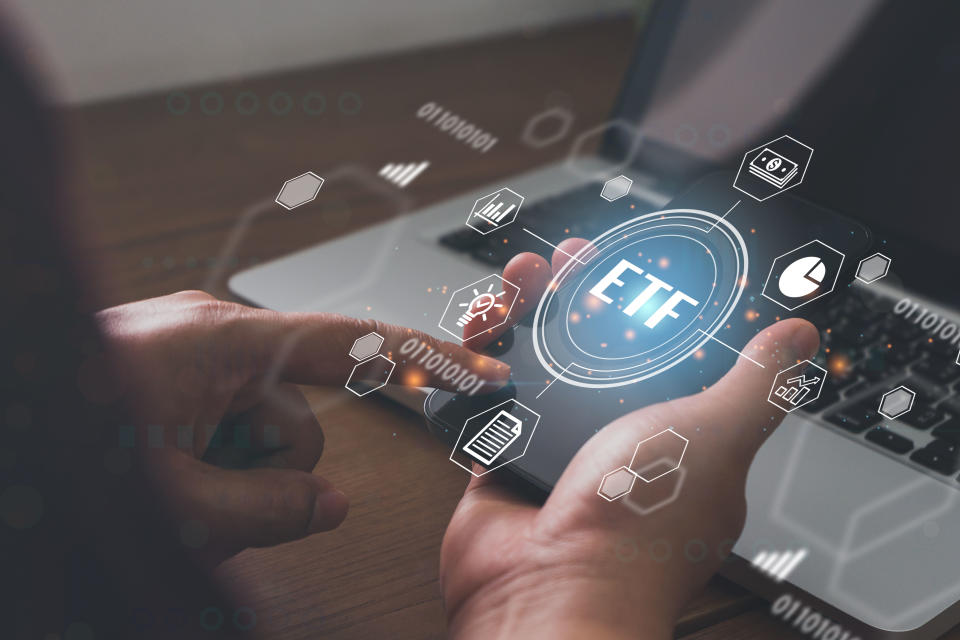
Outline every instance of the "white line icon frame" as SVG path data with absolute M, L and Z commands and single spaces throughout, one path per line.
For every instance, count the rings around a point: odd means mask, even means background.
M 485 409 L 466 420 L 448 459 L 475 477 L 480 477 L 498 469 L 522 457 L 532 441 L 541 417 L 541 415 L 515 399 L 509 399 L 492 407 Z M 471 468 L 456 460 L 455 456 L 461 449 L 460 444 L 467 428 L 473 420 L 489 414 L 497 415 L 506 405 L 515 405 L 526 411 L 532 418 L 532 425 L 521 453 L 509 459 L 497 461 L 500 462 L 478 474 Z
M 785 253 L 779 256 L 773 260 L 762 290 L 762 296 L 788 310 L 792 311 L 831 293 L 834 291 L 842 269 L 845 258 L 844 254 L 818 239 L 815 239 Z M 771 279 L 779 261 L 783 258 L 814 244 L 821 246 L 831 251 L 840 256 L 840 261 L 837 267 L 836 272 L 831 280 L 831 285 L 828 290 L 824 290 L 813 297 L 807 299 L 793 306 L 788 306 L 779 300 L 767 294 L 768 287 L 771 285 Z
M 486 331 L 494 329 L 506 323 L 510 317 L 514 305 L 520 293 L 520 287 L 506 280 L 497 274 L 492 274 L 475 282 L 460 288 L 452 293 L 445 309 L 438 324 L 439 328 L 445 331 L 462 342 L 481 334 Z M 512 288 L 514 293 L 501 322 L 491 326 L 486 326 L 472 334 L 467 331 L 456 332 L 467 327 L 457 322 L 463 317 L 460 303 L 454 304 L 460 292 L 475 289 L 482 294 L 487 292 L 487 284 L 498 281 L 502 284 L 502 292 L 506 292 L 508 286 Z M 451 324 L 453 328 L 444 325 Z
M 526 198 L 508 187 L 501 188 L 476 200 L 466 220 L 466 225 L 481 234 L 485 235 L 502 228 L 515 221 L 525 199 Z M 492 202 L 505 192 L 509 193 L 514 202 L 501 212 L 500 206 L 494 206 Z M 475 223 L 474 217 L 480 218 L 481 223 Z
M 803 182 L 806 172 L 812 160 L 812 156 L 814 152 L 813 148 L 803 143 L 788 135 L 784 135 L 772 140 L 764 143 L 746 152 L 743 157 L 741 164 L 734 181 L 733 187 L 738 190 L 756 200 L 762 202 L 776 195 L 799 185 Z M 756 194 L 738 185 L 744 171 L 744 167 L 748 165 L 748 158 L 760 152 L 765 148 L 775 146 L 778 141 L 787 139 L 805 149 L 810 153 L 803 163 L 803 167 L 802 171 L 798 171 L 798 177 L 791 178 L 784 186 L 778 188 L 774 185 L 767 183 L 769 187 L 774 187 L 773 191 L 767 195 L 760 197 Z

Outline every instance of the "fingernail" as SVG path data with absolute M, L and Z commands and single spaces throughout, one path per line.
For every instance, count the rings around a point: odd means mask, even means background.
M 344 493 L 335 489 L 320 492 L 316 497 L 313 514 L 309 526 L 310 533 L 332 530 L 341 524 L 346 517 L 349 506 L 349 500 Z

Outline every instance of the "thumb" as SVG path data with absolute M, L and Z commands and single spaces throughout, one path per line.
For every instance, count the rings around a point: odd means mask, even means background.
M 779 322 L 763 330 L 744 347 L 743 354 L 732 369 L 715 384 L 699 394 L 679 400 L 680 408 L 698 424 L 704 425 L 704 437 L 710 439 L 711 449 L 747 460 L 751 459 L 766 439 L 780 423 L 787 413 L 768 401 L 770 389 L 779 372 L 813 357 L 819 348 L 819 331 L 806 320 L 794 318 Z
M 197 550 L 216 549 L 238 550 L 243 548 L 269 546 L 302 538 L 314 533 L 334 529 L 345 519 L 349 504 L 347 497 L 324 478 L 304 471 L 267 468 L 240 470 L 221 469 L 173 450 L 169 455 L 170 460 L 154 468 L 163 468 L 164 493 L 172 513 L 180 524 L 182 543 Z M 189 536 L 190 529 L 197 533 Z

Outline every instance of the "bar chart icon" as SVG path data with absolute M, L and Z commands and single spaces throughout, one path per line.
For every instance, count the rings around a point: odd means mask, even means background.
M 524 200 L 523 196 L 508 188 L 505 187 L 498 191 L 478 199 L 475 203 L 467 220 L 466 224 L 480 233 L 485 235 L 514 221 Z
M 780 582 L 786 579 L 800 563 L 804 560 L 808 553 L 807 548 L 803 548 L 796 551 L 780 552 L 761 552 L 756 555 L 752 562 L 753 567 L 772 578 L 775 582 Z
M 431 164 L 427 161 L 423 161 L 419 163 L 389 163 L 382 167 L 378 175 L 401 188 L 405 188 L 427 168 Z

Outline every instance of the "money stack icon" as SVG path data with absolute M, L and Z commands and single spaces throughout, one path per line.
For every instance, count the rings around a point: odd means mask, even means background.
M 766 147 L 749 163 L 749 173 L 781 189 L 797 174 L 798 164 Z

